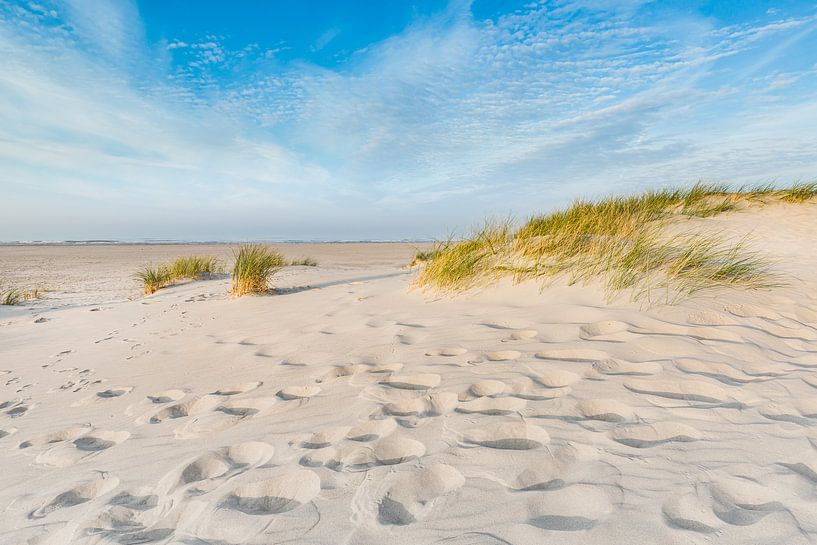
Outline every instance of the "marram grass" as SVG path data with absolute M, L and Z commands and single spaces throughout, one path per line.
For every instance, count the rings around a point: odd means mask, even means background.
M 0 291 L 0 305 L 16 305 L 22 301 L 22 292 L 14 288 L 4 290 Z
M 142 282 L 144 295 L 150 295 L 167 286 L 172 282 L 170 273 L 167 266 L 145 266 L 134 275 Z
M 305 266 L 314 267 L 318 266 L 318 261 L 315 259 L 309 256 L 295 259 L 293 259 L 287 262 L 287 265 L 292 266 Z
M 149 295 L 180 280 L 197 279 L 203 277 L 209 277 L 222 271 L 220 262 L 217 258 L 210 256 L 188 256 L 176 259 L 173 263 L 156 266 L 145 266 L 135 274 L 136 278 L 142 282 L 144 295 Z
M 232 282 L 231 293 L 235 296 L 241 296 L 252 293 L 264 293 L 270 289 L 269 282 L 269 277 L 282 268 L 287 263 L 282 255 L 266 246 L 258 244 L 247 244 L 239 247 L 234 253 L 235 261 L 232 273 Z
M 202 276 L 210 277 L 214 274 L 221 272 L 221 265 L 217 258 L 210 256 L 189 256 L 176 259 L 168 268 L 170 275 L 174 281 L 182 279 L 196 279 Z
M 11 306 L 19 304 L 23 302 L 38 299 L 47 291 L 45 288 L 40 287 L 29 290 L 23 290 L 15 288 L 0 289 L 0 305 L 7 305 Z
M 715 287 L 732 286 L 754 289 L 780 286 L 781 280 L 770 271 L 770 264 L 760 256 L 746 250 L 744 242 L 727 243 L 722 236 L 691 233 L 668 236 L 664 229 L 671 219 L 685 216 L 709 217 L 737 208 L 743 201 L 766 200 L 805 202 L 817 196 L 817 184 L 800 184 L 787 189 L 777 189 L 770 186 L 743 187 L 732 191 L 728 186 L 699 184 L 691 188 L 650 191 L 634 196 L 612 197 L 595 201 L 578 201 L 566 209 L 530 218 L 515 230 L 510 222 L 488 222 L 463 239 L 440 242 L 420 260 L 426 264 L 415 279 L 418 285 L 444 292 L 459 292 L 488 285 L 506 276 L 517 282 L 534 279 L 546 282 L 564 276 L 571 283 L 601 280 L 611 296 L 622 290 L 632 290 L 633 298 L 653 302 L 660 297 L 668 302 Z

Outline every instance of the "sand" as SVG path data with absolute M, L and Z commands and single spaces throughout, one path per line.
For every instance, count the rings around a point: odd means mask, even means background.
M 776 259 L 774 266 L 790 285 L 764 292 L 720 291 L 670 305 L 645 308 L 623 296 L 608 304 L 597 286 L 508 286 L 445 299 L 408 289 L 412 273 L 401 266 L 411 258 L 411 245 L 315 246 L 294 255 L 313 255 L 321 266 L 288 268 L 280 274 L 280 294 L 230 299 L 227 278 L 181 284 L 141 299 L 128 275 L 146 257 L 155 261 L 204 248 L 45 247 L 0 249 L 3 270 L 25 275 L 27 264 L 45 260 L 44 278 L 59 273 L 64 283 L 41 302 L 0 312 L 0 544 L 128 543 L 493 544 L 796 544 L 817 542 L 817 255 L 817 207 L 780 205 L 690 222 L 689 226 L 751 236 L 751 246 Z

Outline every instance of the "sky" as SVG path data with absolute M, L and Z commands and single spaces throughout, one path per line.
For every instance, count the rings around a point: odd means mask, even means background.
M 703 182 L 782 183 L 817 180 L 817 4 L 812 2 L 584 0 L 539 1 L 463 0 L 279 1 L 169 0 L 0 0 L 0 241 L 90 239 L 143 240 L 421 240 L 462 233 L 488 217 L 521 219 L 568 204 L 574 199 Z

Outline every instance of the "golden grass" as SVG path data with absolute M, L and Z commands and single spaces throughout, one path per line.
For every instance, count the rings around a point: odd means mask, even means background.
M 189 256 L 176 259 L 168 268 L 170 276 L 173 280 L 188 279 L 196 279 L 200 277 L 210 277 L 214 274 L 221 272 L 222 268 L 220 262 L 217 258 L 210 256 Z
M 713 216 L 737 208 L 743 201 L 768 200 L 803 202 L 817 196 L 817 184 L 801 184 L 787 189 L 759 186 L 731 190 L 728 186 L 698 184 L 688 189 L 667 189 L 623 197 L 612 197 L 595 201 L 577 201 L 569 208 L 545 215 L 534 216 L 514 231 L 510 222 L 489 222 L 461 240 L 439 242 L 429 254 L 416 280 L 419 285 L 445 292 L 458 292 L 491 284 L 500 278 L 510 276 L 517 282 L 533 279 L 545 281 L 566 276 L 569 283 L 602 280 L 610 296 L 624 289 L 632 289 L 633 298 L 654 301 L 658 293 L 668 302 L 715 287 L 734 286 L 755 289 L 780 285 L 780 279 L 770 272 L 768 263 L 759 256 L 745 250 L 744 241 L 730 245 L 719 236 L 690 233 L 672 236 L 666 234 L 665 226 L 672 218 Z
M 146 266 L 135 273 L 135 277 L 143 283 L 143 294 L 149 295 L 180 280 L 197 279 L 204 277 L 208 278 L 222 271 L 221 263 L 217 258 L 209 256 L 188 256 L 176 259 L 173 263 L 156 266 Z
M 809 183 L 800 183 L 796 184 L 790 188 L 783 190 L 781 197 L 781 199 L 788 202 L 801 203 L 813 199 L 817 196 L 817 182 L 813 182 Z
M 40 287 L 29 290 L 21 290 L 16 288 L 0 289 L 0 305 L 16 305 L 22 302 L 31 300 L 38 299 L 47 291 L 47 289 Z
M 5 290 L 0 291 L 0 305 L 16 305 L 22 301 L 22 292 L 14 288 L 10 288 Z
M 235 296 L 241 296 L 252 293 L 263 293 L 269 291 L 269 277 L 282 268 L 287 263 L 282 255 L 266 246 L 258 244 L 247 244 L 239 247 L 234 253 L 235 261 L 232 273 L 232 282 L 231 293 Z
M 290 260 L 287 264 L 289 266 L 307 266 L 314 267 L 318 266 L 318 261 L 311 257 L 301 257 L 303 258 L 294 259 Z

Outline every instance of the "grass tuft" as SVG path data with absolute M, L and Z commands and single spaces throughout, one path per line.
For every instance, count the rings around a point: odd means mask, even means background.
M 663 189 L 632 196 L 606 198 L 595 201 L 579 200 L 566 209 L 530 218 L 514 231 L 509 223 L 489 223 L 461 240 L 440 242 L 426 255 L 415 255 L 415 262 L 424 261 L 425 265 L 417 277 L 417 284 L 442 291 L 456 292 L 490 284 L 500 278 L 510 276 L 517 282 L 532 279 L 544 280 L 566 275 L 570 283 L 602 279 L 610 295 L 624 289 L 633 289 L 633 299 L 644 298 L 651 302 L 657 293 L 665 294 L 668 302 L 715 287 L 734 286 L 755 289 L 780 285 L 780 279 L 770 272 L 769 263 L 745 249 L 745 243 L 727 244 L 721 237 L 690 234 L 666 236 L 664 228 L 671 219 L 684 216 L 710 217 L 736 208 L 741 201 L 771 198 L 792 202 L 802 202 L 817 195 L 817 184 L 800 184 L 788 189 L 777 189 L 771 186 L 744 187 L 732 191 L 727 185 L 699 184 L 687 189 Z
M 146 266 L 135 274 L 135 277 L 142 282 L 144 295 L 150 295 L 163 288 L 171 284 L 172 278 L 168 266 Z
M 304 258 L 294 259 L 290 260 L 287 264 L 290 266 L 307 266 L 314 267 L 318 266 L 318 261 L 311 257 L 302 257 Z
M 781 199 L 787 202 L 801 203 L 817 197 L 817 182 L 812 182 L 810 183 L 798 183 L 789 188 L 782 190 Z
M 150 295 L 161 289 L 181 280 L 193 280 L 203 278 L 209 278 L 222 271 L 221 263 L 217 258 L 209 256 L 189 256 L 179 258 L 167 265 L 151 266 L 146 266 L 135 273 L 135 277 L 142 282 L 144 295 Z
M 40 287 L 29 290 L 21 290 L 16 288 L 0 289 L 0 305 L 16 305 L 22 302 L 38 299 L 47 291 L 47 289 Z
M 221 263 L 217 258 L 210 256 L 189 256 L 176 259 L 168 268 L 171 279 L 174 281 L 185 279 L 196 279 L 202 277 L 209 278 L 222 271 Z
M 0 305 L 16 305 L 20 303 L 23 299 L 22 294 L 19 290 L 12 288 L 5 290 L 0 292 Z
M 232 273 L 232 295 L 241 296 L 251 293 L 263 293 L 269 291 L 269 277 L 283 267 L 286 263 L 282 255 L 266 246 L 258 244 L 241 245 L 234 253 L 235 261 Z

